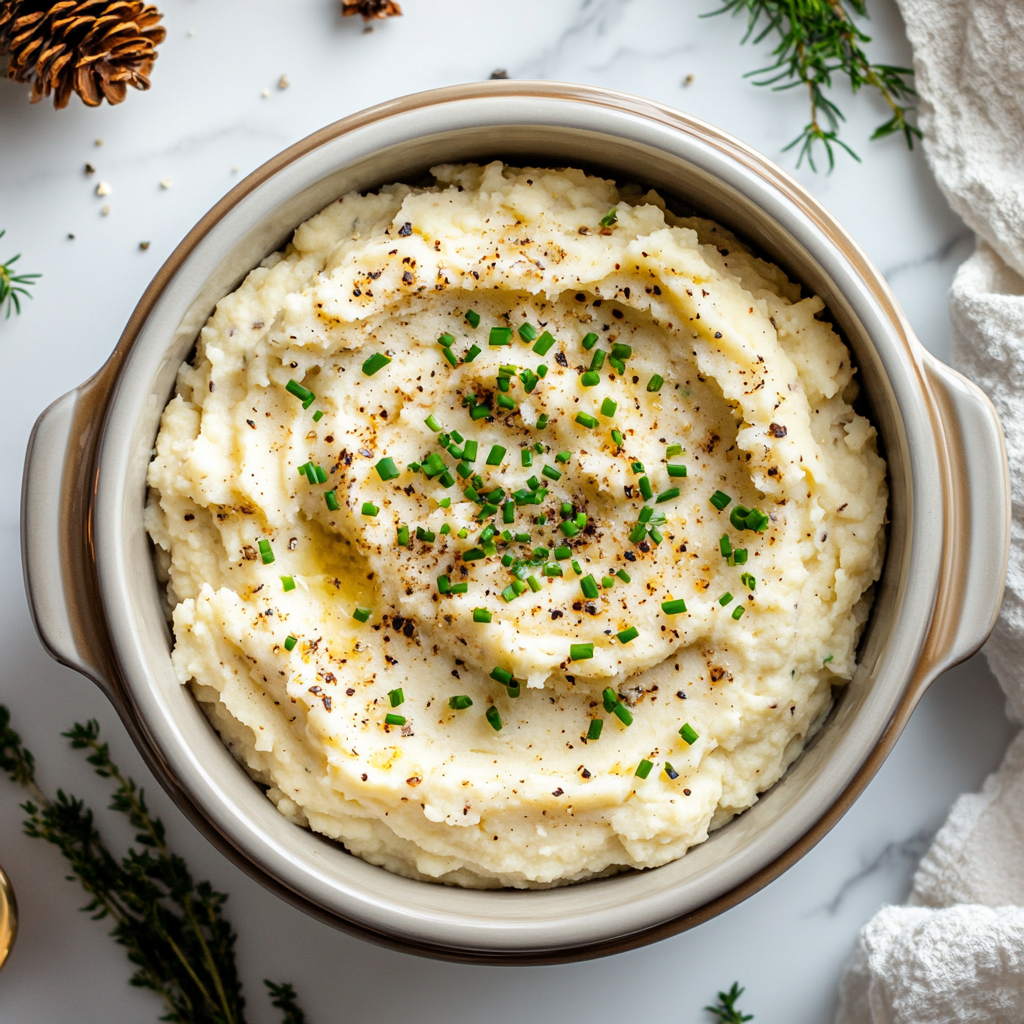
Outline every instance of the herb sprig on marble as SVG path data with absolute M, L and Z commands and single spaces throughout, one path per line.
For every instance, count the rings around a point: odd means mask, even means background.
M 168 848 L 164 825 L 147 808 L 144 791 L 113 762 L 107 743 L 100 742 L 98 722 L 76 724 L 65 735 L 73 748 L 87 752 L 86 759 L 98 775 L 115 783 L 110 808 L 124 815 L 135 832 L 135 843 L 119 861 L 105 845 L 90 809 L 81 800 L 60 790 L 51 801 L 36 782 L 34 757 L 11 727 L 9 710 L 0 703 L 0 769 L 30 794 L 23 805 L 25 834 L 55 844 L 70 865 L 69 880 L 79 880 L 90 901 L 82 908 L 96 920 L 108 918 L 114 922 L 112 937 L 123 946 L 135 969 L 130 984 L 151 990 L 162 999 L 167 1012 L 159 1019 L 177 1024 L 245 1024 L 243 995 L 235 958 L 236 933 L 224 915 L 225 894 L 215 891 L 208 881 L 195 881 L 184 859 Z M 292 985 L 266 982 L 272 1005 L 283 1012 L 282 1024 L 306 1024 Z
M 19 253 L 6 261 L 0 264 L 0 308 L 5 308 L 5 318 L 9 318 L 13 309 L 19 315 L 21 311 L 21 298 L 32 298 L 28 289 L 42 276 L 36 273 L 18 274 L 14 272 L 13 266 L 20 257 Z M 0 239 L 6 234 L 5 230 L 0 230 Z
M 862 47 L 872 40 L 854 21 L 855 17 L 867 18 L 866 0 L 725 0 L 723 6 L 705 17 L 721 14 L 746 15 L 747 29 L 742 42 L 760 43 L 770 37 L 778 40 L 772 52 L 773 62 L 747 74 L 759 85 L 782 91 L 803 87 L 808 91 L 811 116 L 799 135 L 783 150 L 798 148 L 798 167 L 805 158 L 813 170 L 817 170 L 814 160 L 816 147 L 823 146 L 830 170 L 834 167 L 836 146 L 857 160 L 861 158 L 838 136 L 845 117 L 829 94 L 835 77 L 846 77 L 854 93 L 865 87 L 878 93 L 889 107 L 889 117 L 872 133 L 871 140 L 901 133 L 909 149 L 922 134 L 911 119 L 915 113 L 913 71 L 909 68 L 872 62 Z
M 739 986 L 739 982 L 734 982 L 732 986 L 728 992 L 719 992 L 717 1005 L 707 1006 L 704 1009 L 714 1015 L 720 1024 L 743 1024 L 754 1019 L 754 1015 L 744 1015 L 735 1004 L 746 989 Z

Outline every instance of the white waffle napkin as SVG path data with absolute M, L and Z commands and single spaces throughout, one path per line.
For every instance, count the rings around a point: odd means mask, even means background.
M 1002 418 L 1009 455 L 1013 504 L 1012 542 L 1006 596 L 995 632 L 984 650 L 1005 692 L 1011 717 L 1024 722 L 1024 226 L 1024 0 L 899 0 L 913 48 L 926 152 L 939 184 L 953 208 L 977 234 L 977 250 L 958 270 L 950 297 L 955 366 L 987 391 Z M 884 907 L 862 930 L 842 982 L 837 1024 L 1019 1024 L 1024 1021 L 1024 736 L 1014 740 L 1000 769 L 987 780 L 981 793 L 960 797 L 919 867 L 908 906 Z

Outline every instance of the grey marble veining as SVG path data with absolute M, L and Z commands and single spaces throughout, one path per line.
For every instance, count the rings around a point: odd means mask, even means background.
M 123 765 L 144 784 L 149 777 L 110 709 L 92 685 L 48 660 L 31 630 L 18 568 L 18 482 L 27 435 L 39 411 L 100 366 L 153 273 L 195 221 L 242 176 L 286 146 L 333 120 L 403 93 L 487 77 L 499 67 L 513 75 L 580 81 L 639 93 L 711 121 L 777 159 L 831 207 L 886 275 L 920 337 L 941 356 L 949 356 L 946 294 L 956 266 L 972 248 L 971 235 L 947 209 L 918 150 L 909 154 L 896 138 L 870 145 L 867 138 L 886 113 L 874 98 L 838 91 L 848 122 L 844 133 L 864 162 L 841 157 L 832 175 L 815 175 L 782 151 L 807 119 L 800 91 L 771 95 L 742 77 L 768 61 L 768 47 L 739 46 L 744 23 L 731 17 L 700 18 L 717 0 L 449 0 L 403 0 L 407 15 L 364 32 L 358 19 L 339 19 L 336 0 L 165 0 L 167 35 L 150 90 L 113 109 L 29 107 L 21 90 L 0 80 L 0 226 L 8 229 L 0 254 L 22 250 L 24 268 L 46 274 L 22 318 L 0 322 L 0 346 L 6 361 L 0 456 L 0 557 L 9 569 L 0 586 L 1 695 L 40 761 L 44 786 L 68 785 L 100 808 L 106 792 L 57 735 L 73 721 L 97 716 Z M 610 960 L 547 968 L 469 968 L 389 953 L 330 930 L 269 895 L 210 848 L 150 782 L 148 794 L 198 873 L 229 893 L 253 1024 L 275 1020 L 262 995 L 263 976 L 295 981 L 312 1022 L 516 1024 L 553 1021 L 586 1024 L 649 1018 L 684 1024 L 708 1023 L 700 1008 L 736 978 L 748 988 L 743 1007 L 762 1023 L 821 1024 L 831 1016 L 839 974 L 859 928 L 882 903 L 905 899 L 916 860 L 958 793 L 975 788 L 999 760 L 1010 734 L 998 689 L 981 658 L 940 678 L 925 697 L 887 763 L 846 817 L 798 865 L 748 901 L 692 932 Z M 92 1024 L 156 1019 L 153 998 L 125 984 L 129 971 L 121 950 L 76 908 L 83 902 L 53 851 L 19 834 L 18 793 L 0 781 L 0 857 L 19 890 L 24 926 L 15 954 L 0 978 L 0 1019 L 6 1024 Z M 875 54 L 896 64 L 910 61 L 898 14 L 891 0 L 871 4 Z M 106 813 L 101 820 L 116 846 L 128 836 Z M 109 198 L 94 195 L 99 180 L 112 185 Z

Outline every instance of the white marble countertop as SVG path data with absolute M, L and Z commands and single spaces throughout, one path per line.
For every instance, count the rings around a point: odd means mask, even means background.
M 736 978 L 749 990 L 742 1006 L 763 1022 L 822 1024 L 833 1012 L 839 975 L 858 929 L 883 902 L 904 899 L 916 860 L 959 792 L 975 788 L 1000 759 L 1010 734 L 998 687 L 978 657 L 934 683 L 887 763 L 849 814 L 807 857 L 760 893 L 711 922 L 662 943 L 608 960 L 545 968 L 476 968 L 425 960 L 373 947 L 319 924 L 263 890 L 206 844 L 153 783 L 113 712 L 91 683 L 48 660 L 31 627 L 19 569 L 19 481 L 28 434 L 41 409 L 101 366 L 150 277 L 194 222 L 245 173 L 318 127 L 367 106 L 405 93 L 487 77 L 499 67 L 513 76 L 580 81 L 642 94 L 715 123 L 792 169 L 792 155 L 779 153 L 805 120 L 804 96 L 756 89 L 741 75 L 765 61 L 766 47 L 740 47 L 740 21 L 698 18 L 715 0 L 448 0 L 405 0 L 406 14 L 363 33 L 361 21 L 337 17 L 337 0 L 164 0 L 167 32 L 149 91 L 110 109 L 29 107 L 24 90 L 0 81 L 0 229 L 0 258 L 21 250 L 23 269 L 45 273 L 22 317 L 0 322 L 0 351 L 8 362 L 0 419 L 7 442 L 0 449 L 0 554 L 8 569 L 0 584 L 0 695 L 39 762 L 44 787 L 66 786 L 102 808 L 105 790 L 58 735 L 74 721 L 98 717 L 118 759 L 142 783 L 197 873 L 231 894 L 229 913 L 240 933 L 239 954 L 253 1024 L 276 1020 L 259 983 L 264 976 L 295 982 L 312 1024 L 331 1022 L 601 1022 L 648 1018 L 688 1024 L 711 1019 L 699 1009 Z M 66 880 L 58 852 L 20 834 L 19 793 L 0 779 L 0 858 L 19 892 L 23 930 L 0 980 L 0 1018 L 7 1024 L 90 1024 L 155 1020 L 161 1011 L 151 995 L 128 987 L 129 965 L 102 925 L 78 912 L 83 894 Z M 908 153 L 897 138 L 868 145 L 868 134 L 885 116 L 878 101 L 839 90 L 849 121 L 844 135 L 863 157 L 862 165 L 841 157 L 832 176 L 796 173 L 846 224 L 889 281 L 923 342 L 944 359 L 950 349 L 945 296 L 954 270 L 971 248 L 970 234 L 946 207 L 919 152 Z M 891 0 L 871 4 L 877 55 L 909 64 L 902 26 Z M 128 838 L 114 815 L 102 814 L 101 823 L 114 843 Z M 98 181 L 110 183 L 109 197 L 94 195 Z

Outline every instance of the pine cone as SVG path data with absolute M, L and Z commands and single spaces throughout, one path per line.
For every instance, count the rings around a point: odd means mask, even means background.
M 156 47 L 165 38 L 165 30 L 157 24 L 163 15 L 153 6 L 134 0 L 0 0 L 0 51 L 8 50 L 7 77 L 14 81 L 32 84 L 31 103 L 53 94 L 55 107 L 64 108 L 74 90 L 88 106 L 98 106 L 104 98 L 112 105 L 124 101 L 128 86 L 142 90 L 149 89 L 149 73 L 157 56 Z
M 402 12 L 399 4 L 390 0 L 342 0 L 342 16 L 361 15 L 366 23 L 374 19 L 382 19 L 394 16 L 401 16 Z

